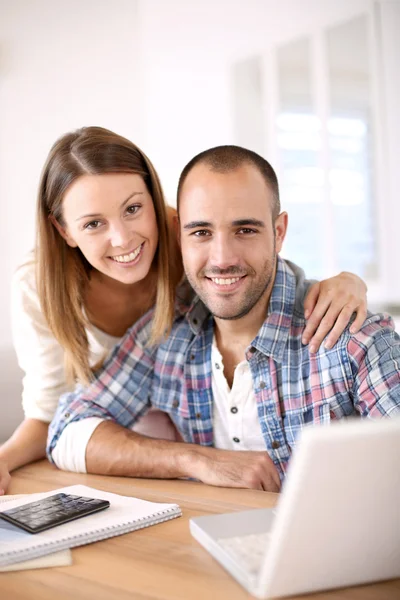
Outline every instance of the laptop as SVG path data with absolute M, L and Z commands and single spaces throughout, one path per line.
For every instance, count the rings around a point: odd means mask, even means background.
M 328 427 L 316 426 L 303 429 L 290 462 L 286 479 L 275 510 L 270 508 L 193 518 L 189 521 L 191 533 L 249 593 L 259 598 L 275 598 L 400 577 L 400 418 L 373 421 L 360 419 L 335 423 Z

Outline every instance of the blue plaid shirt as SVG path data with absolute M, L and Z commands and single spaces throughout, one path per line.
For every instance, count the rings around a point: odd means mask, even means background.
M 266 320 L 245 354 L 251 370 L 260 424 L 266 447 L 280 474 L 284 475 L 299 430 L 307 423 L 328 424 L 333 420 L 356 415 L 375 417 L 400 415 L 400 337 L 394 332 L 391 318 L 387 315 L 369 315 L 359 333 L 351 336 L 347 328 L 333 349 L 327 350 L 322 347 L 313 355 L 301 341 L 306 322 L 304 317 L 303 300 L 309 284 L 297 272 L 297 279 L 291 267 L 278 257 L 277 271 Z M 158 347 L 148 347 L 153 311 L 149 312 L 131 328 L 109 357 L 93 383 L 85 390 L 81 388 L 61 398 L 58 409 L 49 431 L 48 454 L 50 460 L 60 435 L 69 423 L 94 416 L 110 420 L 129 428 L 152 406 L 168 414 L 185 441 L 208 446 L 213 446 L 213 405 L 211 363 L 211 351 L 213 335 L 213 318 L 198 298 L 192 304 L 177 302 L 176 317 L 170 337 Z

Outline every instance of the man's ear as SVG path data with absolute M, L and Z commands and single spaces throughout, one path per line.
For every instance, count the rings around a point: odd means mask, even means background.
M 281 212 L 278 216 L 275 221 L 275 229 L 276 249 L 277 254 L 281 251 L 284 240 L 286 235 L 288 224 L 288 214 L 285 212 Z
M 77 247 L 77 245 L 73 239 L 68 233 L 66 229 L 60 224 L 54 216 L 55 215 L 49 215 L 49 219 L 58 232 L 70 247 Z
M 176 213 L 173 218 L 173 225 L 179 247 L 181 247 L 181 241 L 180 226 L 179 217 Z

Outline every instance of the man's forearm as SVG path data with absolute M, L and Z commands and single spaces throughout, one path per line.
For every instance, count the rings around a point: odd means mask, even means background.
M 161 440 L 146 437 L 131 431 L 111 421 L 105 421 L 95 429 L 86 447 L 86 470 L 90 473 L 109 475 L 165 479 L 191 477 L 211 485 L 228 487 L 251 488 L 269 491 L 278 491 L 280 487 L 280 480 L 276 469 L 267 452 L 240 452 L 223 450 L 192 444 Z
M 129 430 L 111 421 L 105 421 L 96 428 L 88 443 L 86 450 L 86 468 L 88 473 L 149 478 L 163 478 L 196 477 L 195 471 L 200 470 L 200 462 L 207 448 L 191 444 L 167 441 L 147 437 Z

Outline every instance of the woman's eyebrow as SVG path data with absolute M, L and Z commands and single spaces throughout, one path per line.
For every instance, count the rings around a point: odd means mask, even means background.
M 139 195 L 143 195 L 143 192 L 136 191 L 131 194 L 130 195 L 121 205 L 121 208 L 127 204 L 133 197 Z
M 125 206 L 132 198 L 138 195 L 143 195 L 143 192 L 135 192 L 137 191 L 133 192 L 122 202 L 121 207 L 121 208 Z M 101 213 L 93 213 L 91 214 L 86 214 L 79 217 L 75 220 L 77 221 L 88 218 L 93 218 L 101 216 Z

